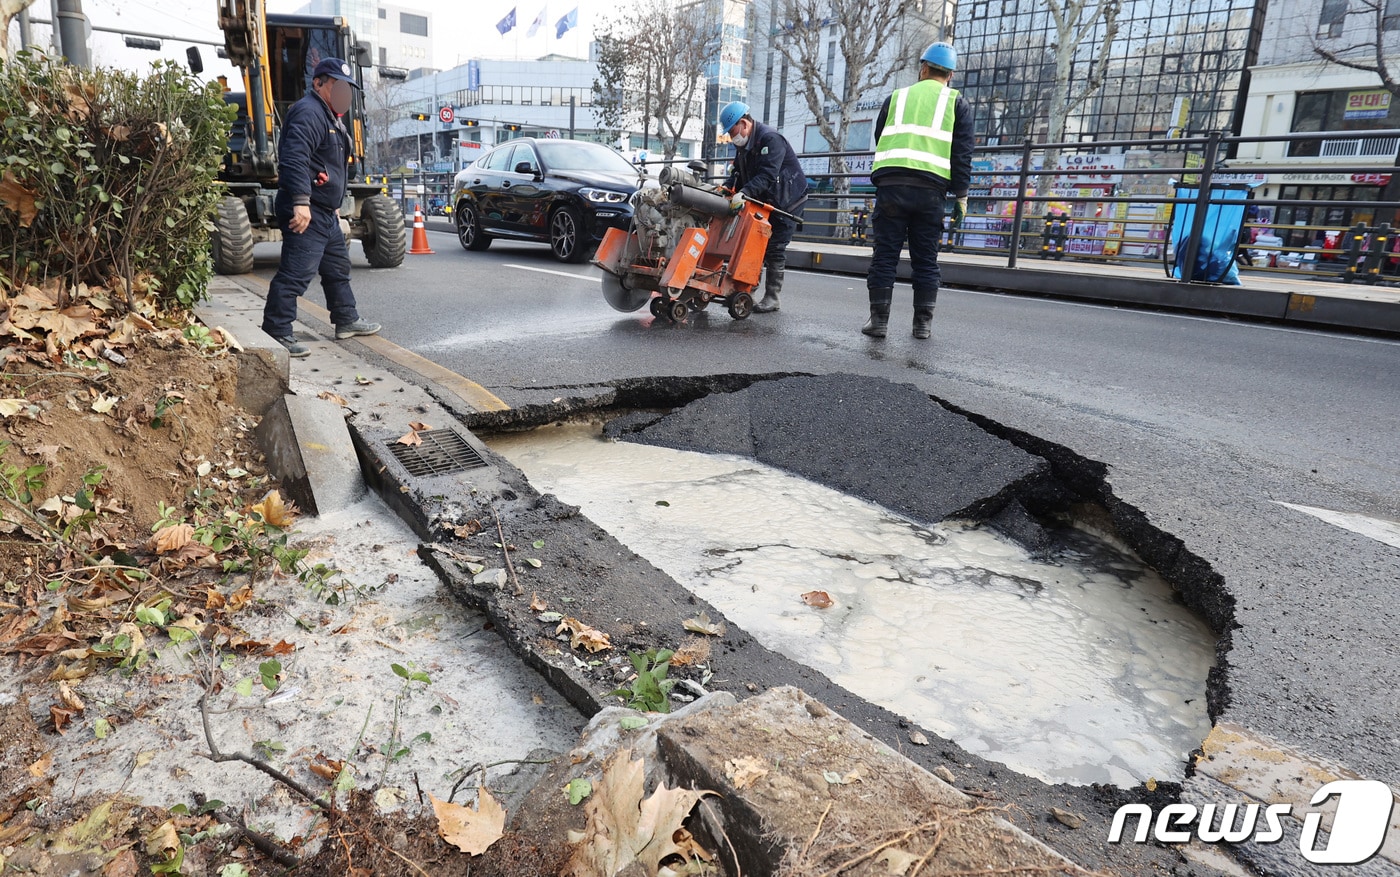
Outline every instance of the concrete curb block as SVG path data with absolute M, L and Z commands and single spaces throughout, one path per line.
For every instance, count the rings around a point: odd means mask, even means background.
M 1014 268 L 957 261 L 956 254 L 940 260 L 942 279 L 946 285 L 1166 309 L 1376 332 L 1400 333 L 1400 304 L 1362 294 L 1357 288 L 1338 285 L 1337 294 L 1302 294 L 1281 289 L 1184 283 L 1163 277 L 1141 276 L 1137 271 L 1124 271 L 1121 275 L 1107 276 L 1027 266 Z M 820 245 L 803 245 L 799 242 L 788 250 L 788 267 L 858 276 L 868 273 L 870 254 L 823 249 Z M 907 283 L 911 276 L 910 262 L 902 257 L 896 276 Z
M 270 472 L 281 481 L 284 493 L 305 512 L 318 516 L 345 509 L 362 499 L 367 489 L 345 419 L 344 410 L 335 402 L 286 394 L 274 404 L 258 425 L 255 436 L 267 459 Z

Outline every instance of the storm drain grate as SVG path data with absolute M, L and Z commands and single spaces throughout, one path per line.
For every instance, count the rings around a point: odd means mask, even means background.
M 487 466 L 486 460 L 453 429 L 420 430 L 416 433 L 422 444 L 412 446 L 396 443 L 389 444 L 389 449 L 398 461 L 415 477 L 443 475 Z

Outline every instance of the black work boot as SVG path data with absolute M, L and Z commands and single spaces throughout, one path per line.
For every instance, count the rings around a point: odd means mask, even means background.
M 934 308 L 930 307 L 916 307 L 914 311 L 912 335 L 917 339 L 928 339 L 931 335 L 931 324 Z
M 870 317 L 860 331 L 865 335 L 876 338 L 886 338 L 893 289 L 870 289 L 869 293 L 870 301 Z
M 774 312 L 779 310 L 779 296 L 784 278 L 786 261 L 785 256 L 772 258 L 764 262 L 765 295 L 754 307 L 754 311 L 760 313 Z

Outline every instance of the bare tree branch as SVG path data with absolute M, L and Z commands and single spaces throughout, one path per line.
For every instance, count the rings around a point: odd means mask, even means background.
M 808 108 L 822 138 L 833 152 L 845 151 L 855 108 L 863 99 L 885 95 L 904 63 L 909 47 L 898 42 L 909 0 L 871 4 L 864 0 L 767 0 L 779 27 L 772 40 L 773 49 L 786 61 L 794 74 L 795 89 Z M 844 158 L 838 156 L 831 161 L 833 173 L 844 174 L 848 168 Z M 833 181 L 837 193 L 849 192 L 849 179 L 840 176 Z M 840 65 L 831 58 L 831 42 L 836 44 Z M 840 77 L 834 74 L 839 65 Z
M 676 154 L 683 139 L 703 113 L 704 68 L 714 48 L 719 26 L 706 20 L 701 3 L 678 5 L 664 0 L 633 0 L 631 5 L 598 28 L 599 57 L 599 78 L 594 81 L 595 106 L 604 125 L 620 133 L 639 123 L 648 132 L 654 128 L 668 160 Z
M 11 21 L 21 12 L 33 4 L 36 0 L 0 0 L 0 59 L 8 58 L 9 54 L 8 35 Z
M 1352 0 L 1352 5 L 1360 7 L 1358 11 L 1349 13 L 1353 17 L 1371 17 L 1370 39 L 1343 48 L 1331 49 L 1314 38 L 1313 51 L 1317 56 L 1331 63 L 1348 68 L 1377 74 L 1381 80 L 1382 86 L 1392 94 L 1400 96 L 1400 81 L 1397 81 L 1394 60 L 1386 43 L 1385 32 L 1385 4 L 1376 0 Z M 1363 54 L 1369 56 L 1367 61 L 1355 56 Z

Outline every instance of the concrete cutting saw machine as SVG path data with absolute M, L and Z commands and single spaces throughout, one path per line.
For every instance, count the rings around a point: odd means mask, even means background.
M 603 290 L 606 301 L 617 311 L 632 312 L 649 305 L 652 315 L 675 322 L 683 321 L 688 313 L 703 311 L 712 301 L 725 306 L 733 319 L 747 319 L 754 307 L 753 293 L 760 280 L 766 248 L 773 231 L 769 219 L 776 209 L 757 201 L 744 201 L 739 211 L 731 213 L 730 199 L 722 188 L 703 181 L 704 163 L 696 160 L 684 168 L 668 166 L 659 173 L 660 186 L 644 187 L 633 196 L 633 222 L 630 230 L 609 229 L 591 261 L 604 271 Z

